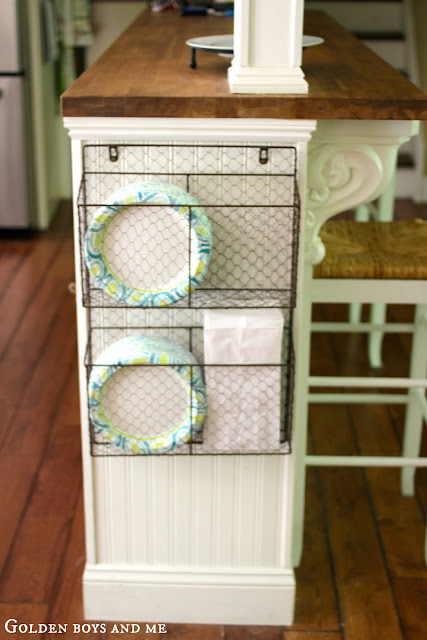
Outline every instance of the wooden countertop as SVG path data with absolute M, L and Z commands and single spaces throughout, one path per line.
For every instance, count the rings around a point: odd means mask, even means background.
M 197 52 L 198 66 L 195 70 L 189 67 L 190 49 L 185 43 L 187 39 L 198 36 L 231 33 L 233 28 L 232 17 L 181 17 L 174 12 L 155 14 L 145 11 L 118 39 L 62 96 L 62 112 L 65 117 L 161 117 L 232 118 L 335 119 L 381 119 L 410 120 L 427 119 L 427 96 L 323 12 L 306 12 L 304 34 L 324 37 L 326 43 L 303 50 L 303 68 L 309 87 L 309 95 L 273 95 L 231 94 L 228 87 L 226 70 L 231 61 L 211 53 Z

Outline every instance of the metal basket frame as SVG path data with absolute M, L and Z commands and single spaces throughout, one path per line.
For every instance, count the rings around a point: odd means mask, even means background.
M 238 184 L 247 180 L 255 180 L 265 187 L 276 201 L 266 203 L 233 201 L 217 203 L 213 200 L 207 203 L 199 201 L 209 218 L 225 220 L 231 215 L 259 221 L 260 227 L 267 228 L 273 217 L 288 231 L 286 241 L 276 242 L 272 233 L 270 247 L 264 247 L 263 264 L 258 260 L 256 267 L 258 278 L 263 281 L 263 286 L 242 287 L 239 283 L 228 282 L 227 286 L 212 286 L 204 281 L 185 298 L 174 303 L 170 307 L 203 309 L 212 308 L 275 308 L 294 307 L 296 300 L 296 281 L 300 211 L 300 203 L 296 179 L 296 148 L 291 146 L 210 145 L 178 145 L 174 144 L 118 145 L 84 145 L 83 150 L 83 176 L 78 201 L 81 268 L 83 283 L 83 305 L 89 307 L 118 307 L 127 305 L 107 295 L 93 283 L 86 264 L 84 248 L 85 236 L 94 212 L 106 203 L 90 194 L 89 182 L 94 186 L 92 190 L 97 190 L 97 185 L 113 179 L 122 184 L 126 181 L 146 181 L 161 177 L 168 182 L 183 180 L 186 191 L 192 193 L 192 182 L 215 178 L 221 186 L 221 180 L 232 179 Z M 176 153 L 201 154 L 214 150 L 216 154 L 225 154 L 231 149 L 242 156 L 242 162 L 248 154 L 259 154 L 259 171 L 250 173 L 243 171 L 215 173 L 207 171 L 180 172 L 171 170 L 170 154 Z M 113 166 L 119 161 L 123 150 L 165 150 L 168 171 L 154 173 L 136 163 L 141 172 L 115 170 L 110 172 L 88 170 L 88 150 L 94 153 L 107 154 L 112 160 L 108 164 Z M 265 168 L 273 151 L 290 155 L 283 173 L 276 170 L 267 172 Z M 275 262 L 285 276 L 286 282 L 281 286 L 271 280 L 278 269 L 269 266 L 273 253 Z M 277 203 L 278 195 L 272 193 L 286 180 L 287 201 Z M 190 280 L 191 235 L 191 204 L 188 231 L 188 263 Z M 219 255 L 224 248 L 214 235 L 214 249 Z M 215 260 L 212 256 L 209 272 L 216 269 Z M 154 208 L 154 204 L 139 204 L 131 206 Z M 257 239 L 255 232 L 251 242 L 256 245 Z M 220 271 L 216 276 L 217 281 L 222 279 Z
M 192 353 L 198 333 L 203 331 L 201 324 L 188 324 L 188 313 L 210 308 L 231 309 L 277 308 L 288 311 L 284 331 L 284 343 L 281 362 L 276 365 L 251 364 L 225 365 L 205 364 L 199 348 L 198 360 L 205 377 L 217 367 L 228 367 L 232 376 L 237 367 L 276 367 L 280 369 L 281 399 L 280 450 L 217 452 L 204 448 L 204 428 L 193 434 L 187 445 L 159 455 L 282 455 L 291 452 L 291 434 L 294 374 L 294 361 L 292 341 L 292 310 L 295 306 L 300 216 L 300 202 L 297 184 L 297 151 L 295 146 L 269 145 L 147 143 L 143 144 L 113 143 L 109 144 L 85 144 L 82 150 L 83 173 L 78 200 L 78 211 L 83 303 L 88 309 L 89 335 L 85 361 L 88 382 L 92 368 L 97 366 L 93 343 L 96 332 L 121 331 L 132 334 L 168 331 L 188 332 L 188 348 Z M 116 300 L 94 285 L 86 265 L 84 246 L 86 233 L 94 212 L 105 204 L 105 197 L 96 197 L 98 193 L 111 192 L 110 185 L 121 186 L 127 183 L 152 180 L 176 183 L 190 193 L 199 190 L 207 195 L 205 202 L 196 192 L 197 200 L 215 227 L 221 228 L 221 220 L 230 220 L 233 215 L 245 221 L 256 221 L 251 242 L 256 243 L 260 225 L 268 228 L 273 218 L 287 230 L 286 238 L 274 238 L 269 256 L 269 246 L 264 246 L 257 264 L 264 286 L 243 287 L 228 280 L 227 286 L 212 286 L 204 281 L 186 297 L 163 309 L 156 308 L 153 313 L 157 314 L 173 314 L 173 319 L 159 325 L 154 322 L 123 324 L 114 320 L 105 322 L 104 314 L 124 313 L 151 313 L 150 307 L 130 307 Z M 97 436 L 90 420 L 90 448 L 92 456 L 145 455 L 123 452 Z M 188 205 L 188 261 L 190 278 L 192 205 Z M 280 265 L 281 273 L 286 273 L 286 284 L 279 287 L 272 277 L 276 264 Z M 222 251 L 221 240 L 213 234 L 217 252 Z M 179 158 L 184 164 L 186 171 L 176 170 Z M 139 364 L 134 366 L 172 366 L 161 364 Z M 214 172 L 207 167 L 210 158 L 214 167 Z M 215 255 L 209 268 L 215 270 Z M 217 203 L 214 192 L 222 193 Z M 162 205 L 133 204 L 138 207 Z M 283 167 L 279 166 L 277 158 L 283 159 Z M 276 261 L 268 268 L 272 255 Z

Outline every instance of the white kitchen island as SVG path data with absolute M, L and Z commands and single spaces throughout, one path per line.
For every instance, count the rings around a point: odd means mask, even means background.
M 301 552 L 302 519 L 309 349 L 309 295 L 312 265 L 323 257 L 318 231 L 325 218 L 373 198 L 384 189 L 394 169 L 397 149 L 416 129 L 412 121 L 426 116 L 426 102 L 422 93 L 321 13 L 307 15 L 305 32 L 325 38 L 325 43 L 304 53 L 303 67 L 310 91 L 307 95 L 230 94 L 227 82 L 227 61 L 212 54 L 200 54 L 198 69 L 188 68 L 189 49 L 183 44 L 190 36 L 230 32 L 233 23 L 225 18 L 181 19 L 174 14 L 144 15 L 63 95 L 63 118 L 72 138 L 75 205 L 76 271 L 87 557 L 83 581 L 85 613 L 89 619 L 119 619 L 133 621 L 277 625 L 292 624 L 295 594 L 294 565 Z M 260 452 L 255 455 L 197 455 L 193 447 L 188 455 L 94 455 L 87 399 L 88 343 L 92 329 L 141 327 L 139 311 L 88 305 L 86 268 L 82 252 L 80 188 L 87 172 L 84 149 L 93 144 L 111 150 L 105 162 L 121 163 L 121 173 L 126 174 L 126 146 L 179 145 L 252 148 L 272 159 L 279 148 L 289 147 L 295 151 L 295 173 L 300 196 L 299 211 L 298 260 L 295 264 L 296 301 L 282 307 L 291 310 L 295 361 L 295 393 L 289 401 L 293 406 L 292 451 Z M 199 307 L 189 307 L 190 323 L 200 324 Z M 103 158 L 91 173 L 106 173 Z M 234 172 L 240 175 L 251 173 L 247 169 Z

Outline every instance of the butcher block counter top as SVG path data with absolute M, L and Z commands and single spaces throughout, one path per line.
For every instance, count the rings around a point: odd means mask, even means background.
M 304 49 L 302 66 L 309 85 L 309 95 L 273 95 L 231 94 L 227 83 L 227 69 L 231 61 L 212 53 L 198 52 L 196 70 L 189 67 L 190 49 L 184 42 L 191 37 L 232 33 L 233 19 L 228 17 L 181 17 L 173 11 L 157 14 L 145 11 L 115 42 L 62 96 L 62 112 L 64 117 L 161 117 L 238 118 L 410 120 L 427 119 L 427 96 L 323 12 L 306 12 L 304 34 L 324 37 L 325 43 Z

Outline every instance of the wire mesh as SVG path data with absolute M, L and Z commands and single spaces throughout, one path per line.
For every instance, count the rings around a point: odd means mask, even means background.
M 101 426 L 93 412 L 93 397 L 89 394 L 91 452 L 93 456 L 162 454 L 171 455 L 285 454 L 290 452 L 293 382 L 294 373 L 290 317 L 291 311 L 286 321 L 280 364 L 205 364 L 204 358 L 203 328 L 199 326 L 103 327 L 92 328 L 86 356 L 89 388 L 93 373 L 112 364 L 102 357 L 108 347 L 129 336 L 156 336 L 172 340 L 191 352 L 199 365 L 189 365 L 187 361 L 168 363 L 144 363 L 116 366 L 107 375 L 100 395 L 103 420 Z M 206 406 L 198 393 L 203 386 L 206 396 Z
M 79 211 L 84 304 L 89 307 L 118 307 L 127 305 L 97 283 L 87 267 L 85 256 L 85 243 L 91 222 L 111 195 L 122 187 L 141 182 L 158 182 L 172 184 L 191 194 L 201 206 L 209 219 L 213 237 L 210 262 L 203 279 L 194 289 L 190 285 L 185 295 L 172 301 L 169 306 L 180 308 L 223 308 L 294 307 L 300 205 L 296 183 L 296 151 L 294 147 L 233 145 L 138 145 L 118 144 L 114 145 L 86 145 L 83 150 L 83 178 L 79 201 Z M 137 291 L 141 289 L 157 291 L 176 287 L 184 281 L 194 284 L 194 274 L 197 269 L 197 236 L 194 222 L 197 209 L 185 201 L 176 203 L 176 208 L 150 203 L 125 204 L 104 229 L 101 242 L 104 261 L 119 283 L 123 282 Z M 188 207 L 189 215 L 183 216 L 175 211 L 183 207 Z

